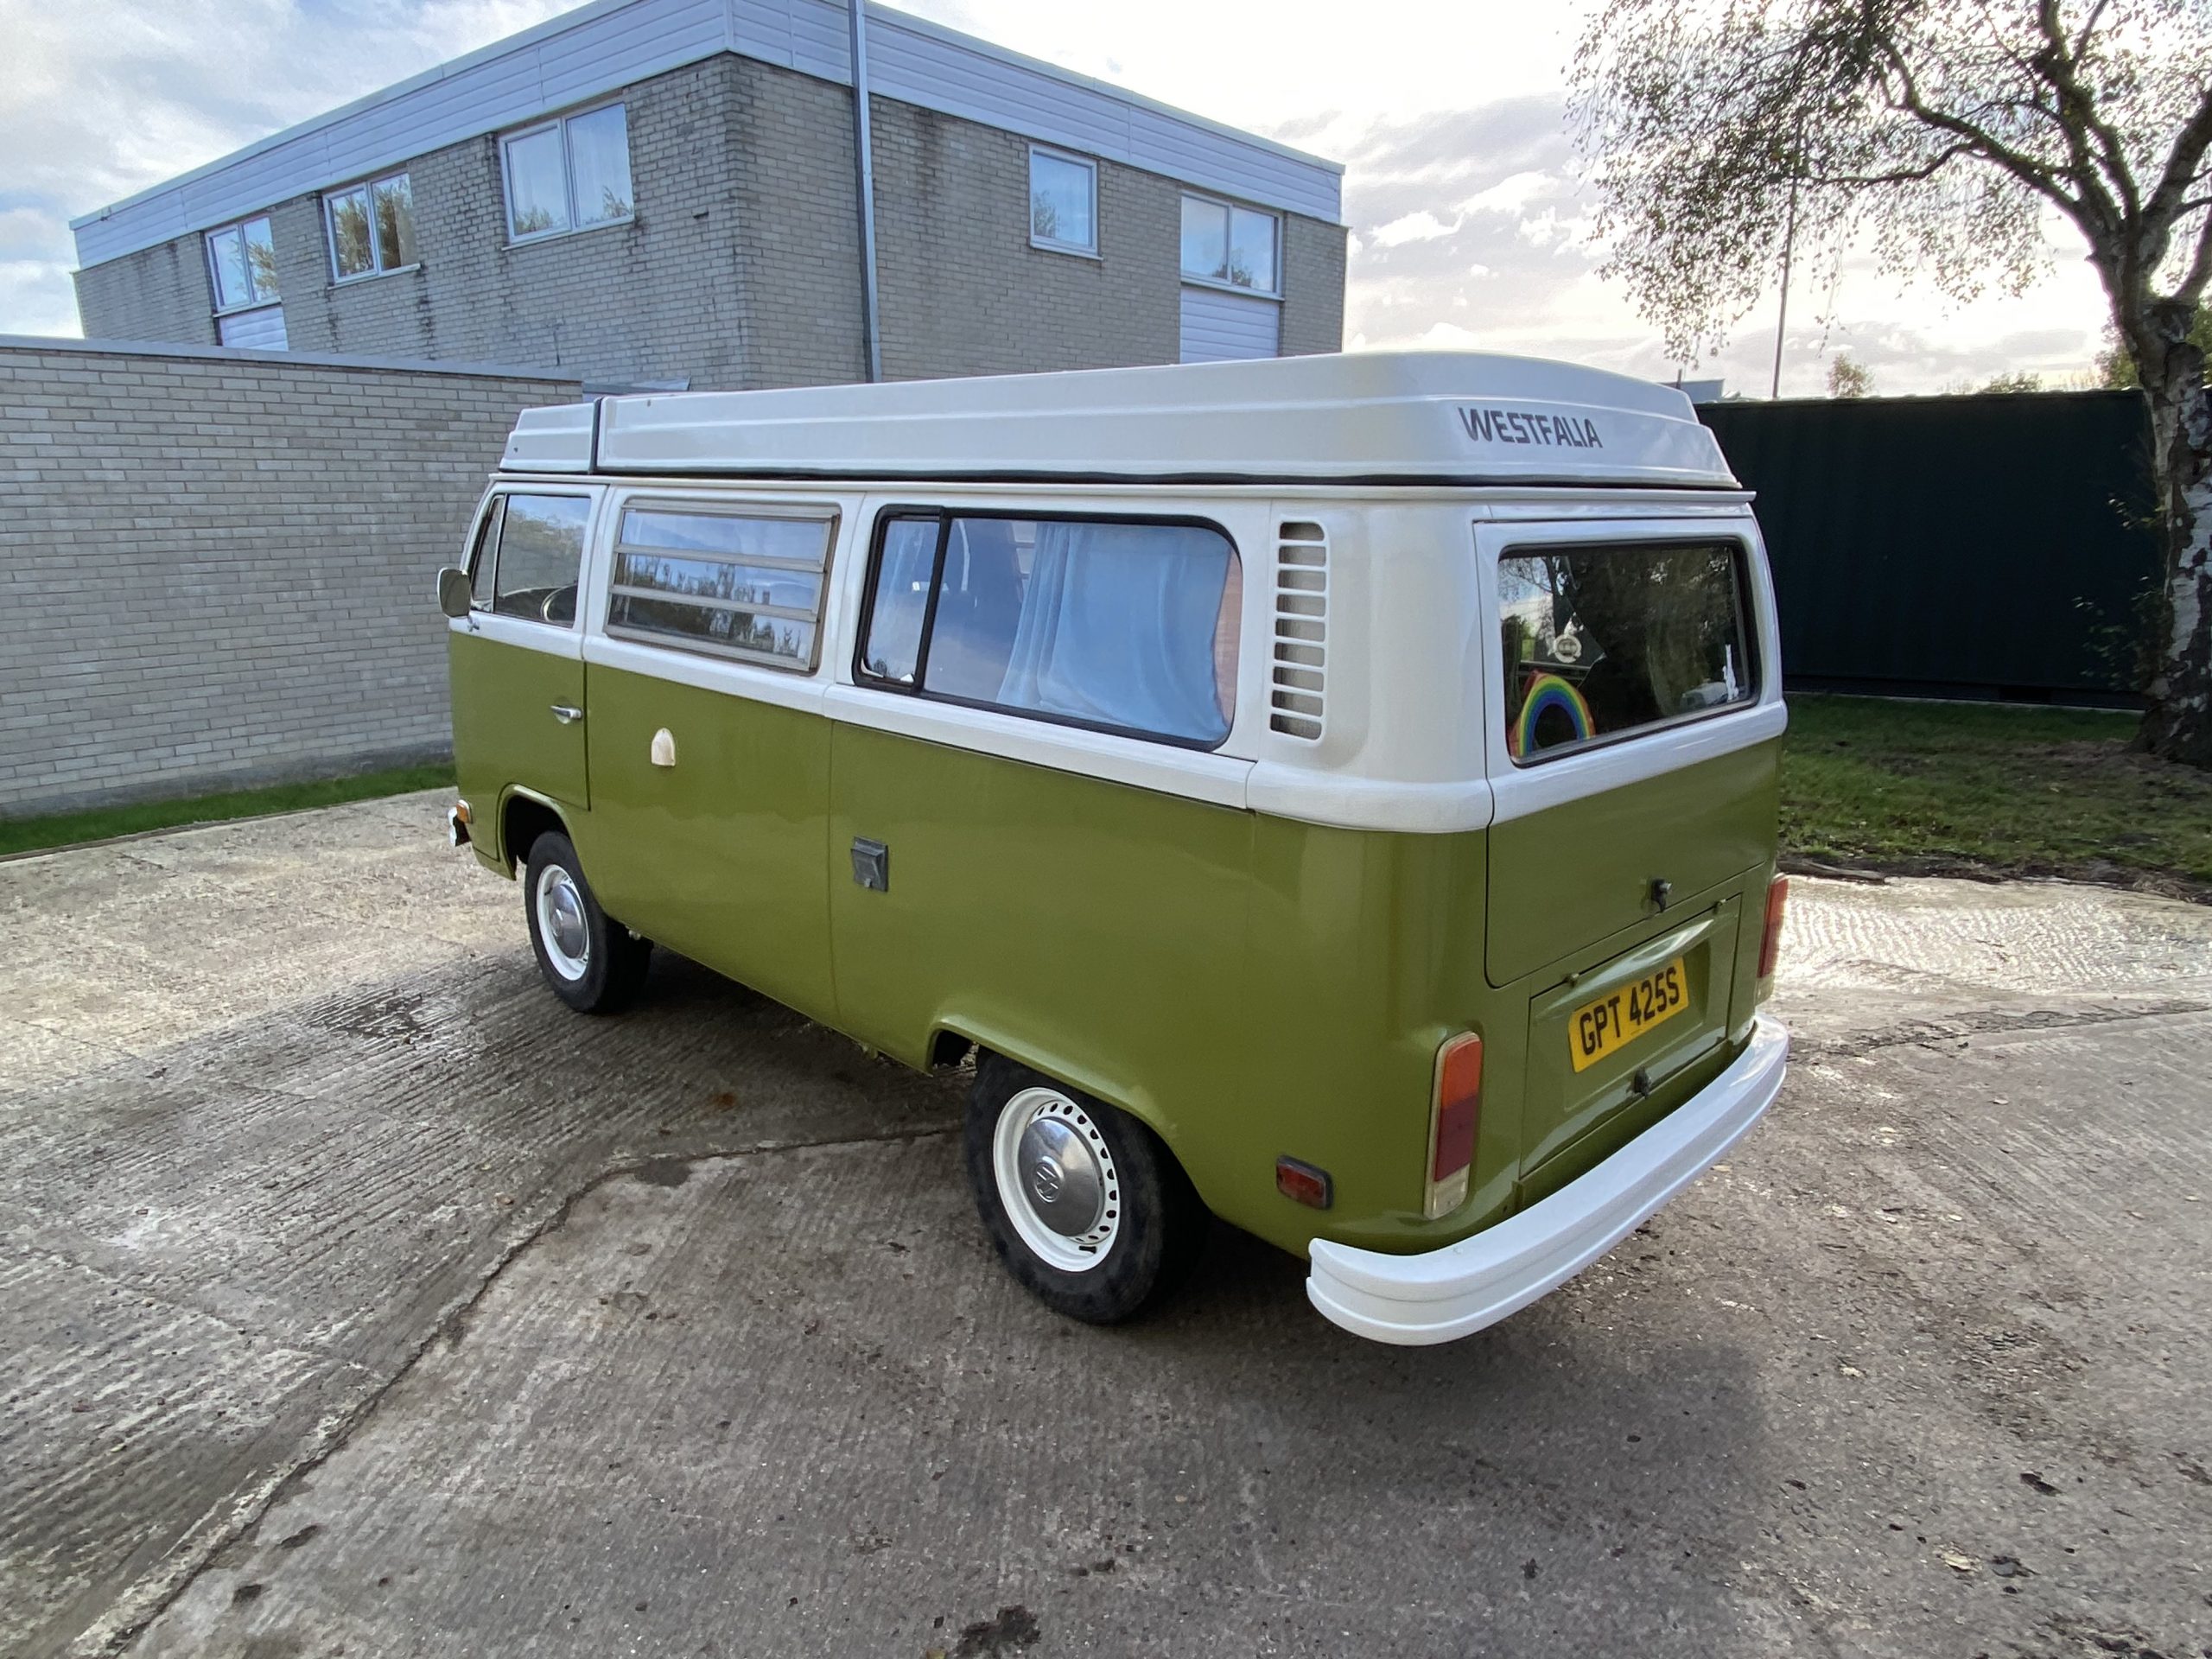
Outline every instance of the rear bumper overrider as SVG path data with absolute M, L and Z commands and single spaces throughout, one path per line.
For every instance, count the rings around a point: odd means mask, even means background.
M 1745 1052 L 1713 1083 L 1589 1172 L 1522 1212 L 1455 1243 L 1414 1255 L 1385 1254 L 1316 1238 L 1310 1246 L 1309 1299 L 1323 1316 L 1355 1334 L 1395 1344 L 1432 1344 L 1465 1337 L 1504 1318 L 1555 1287 L 1605 1254 L 1724 1154 L 1763 1116 L 1779 1093 L 1786 1068 L 1789 1036 L 1777 1021 L 1760 1016 Z

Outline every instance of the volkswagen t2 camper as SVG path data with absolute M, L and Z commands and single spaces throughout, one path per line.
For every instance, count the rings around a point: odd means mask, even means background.
M 682 953 L 917 1069 L 973 1065 L 964 1155 L 982 1222 L 1013 1274 L 1056 1310 L 1096 1322 L 1132 1315 L 1189 1263 L 1211 1213 L 1307 1258 L 1313 1306 L 1346 1330 L 1397 1344 L 1459 1338 L 1510 1313 L 1598 1258 L 1747 1131 L 1782 1085 L 1787 1036 L 1760 1008 L 1772 974 L 1785 888 L 1776 874 L 1777 761 L 1785 721 L 1770 586 L 1748 498 L 1679 391 L 1570 365 L 1464 354 L 1376 354 L 820 389 L 626 397 L 522 414 L 456 569 L 444 572 L 459 788 L 453 829 L 489 868 L 519 879 L 529 933 L 550 988 L 574 1009 L 603 1014 L 635 997 L 654 946 Z

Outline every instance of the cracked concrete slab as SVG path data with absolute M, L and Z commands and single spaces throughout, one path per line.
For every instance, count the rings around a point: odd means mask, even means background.
M 1797 882 L 1781 1010 L 1808 1038 L 1782 1104 L 1729 1160 L 1584 1278 L 1474 1341 L 1424 1351 L 1361 1344 L 1309 1313 L 1297 1262 L 1220 1229 L 1196 1282 L 1155 1319 L 1114 1332 L 1058 1322 L 1021 1295 L 989 1258 L 958 1171 L 954 1088 L 907 1075 L 683 963 L 662 963 L 645 1008 L 617 1022 L 572 1017 L 535 985 L 513 892 L 442 849 L 434 795 L 0 865 L 0 917 L 54 956 L 0 964 L 0 1006 L 38 1008 L 0 1033 L 0 1650 L 149 1654 L 1548 1652 L 2076 1655 L 2212 1648 L 2212 1400 L 2202 1388 L 2212 1221 L 2212 911 L 2056 884 Z M 172 964 L 161 918 L 183 897 L 234 949 Z

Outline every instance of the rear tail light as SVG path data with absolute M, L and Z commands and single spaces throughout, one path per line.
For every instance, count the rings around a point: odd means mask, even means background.
M 1479 1121 L 1483 1062 L 1481 1037 L 1471 1032 L 1449 1039 L 1440 1048 L 1435 1066 L 1427 1177 L 1423 1211 L 1431 1218 L 1440 1217 L 1462 1205 L 1466 1198 Z
M 1761 943 L 1758 971 L 1758 994 L 1762 1001 L 1772 992 L 1783 929 L 1789 888 L 1788 877 L 1776 876 L 1770 882 L 1767 899 L 1764 931 Z

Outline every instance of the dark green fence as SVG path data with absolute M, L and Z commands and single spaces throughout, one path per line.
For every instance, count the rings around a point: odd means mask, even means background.
M 2139 700 L 2138 652 L 2159 564 L 2152 518 L 2147 411 L 2139 393 L 2094 391 L 1710 404 L 1699 410 L 1748 488 L 1772 560 L 1788 682 L 1802 689 L 2126 704 Z

